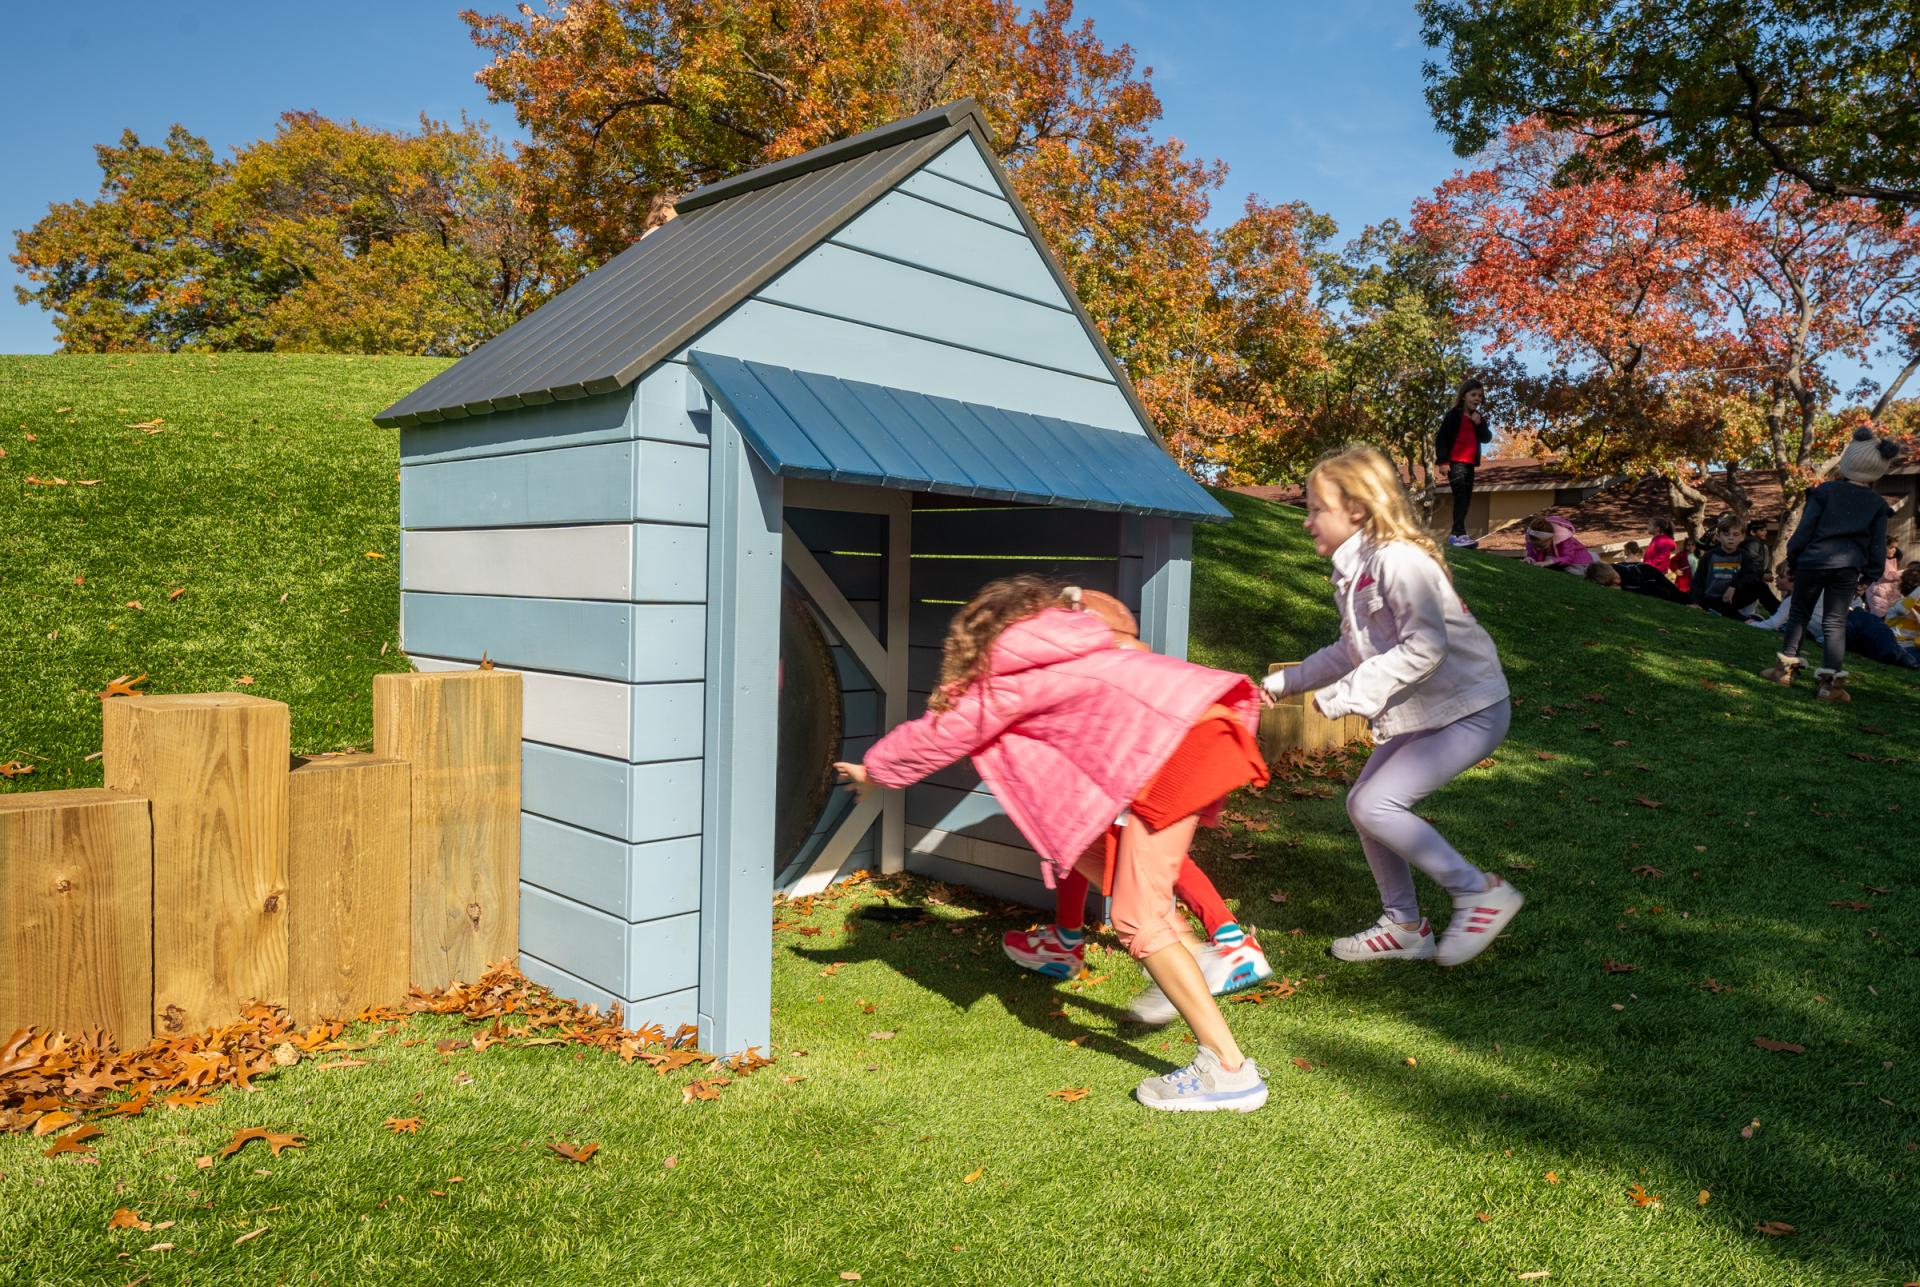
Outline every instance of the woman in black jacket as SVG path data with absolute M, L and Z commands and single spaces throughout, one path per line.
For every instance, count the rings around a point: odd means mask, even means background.
M 1485 385 L 1477 379 L 1469 379 L 1461 385 L 1455 404 L 1444 416 L 1435 440 L 1436 460 L 1445 464 L 1453 500 L 1452 531 L 1447 544 L 1462 547 L 1476 547 L 1477 541 L 1467 534 L 1467 515 L 1472 495 L 1475 471 L 1481 462 L 1481 447 L 1493 437 L 1483 407 Z

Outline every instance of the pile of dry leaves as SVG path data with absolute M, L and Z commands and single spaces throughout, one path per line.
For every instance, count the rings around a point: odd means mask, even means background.
M 88 1154 L 107 1120 L 141 1115 L 150 1108 L 191 1109 L 214 1102 L 214 1092 L 230 1087 L 253 1091 L 253 1080 L 309 1060 L 331 1057 L 321 1068 L 353 1067 L 362 1062 L 350 1057 L 406 1030 L 411 1014 L 454 1015 L 487 1028 L 468 1037 L 435 1041 L 442 1054 L 504 1046 L 569 1045 L 592 1047 L 631 1062 L 638 1059 L 662 1074 L 690 1065 L 715 1063 L 715 1057 L 694 1048 L 696 1029 L 684 1024 L 670 1036 L 657 1024 L 624 1029 L 618 1009 L 609 1014 L 559 999 L 523 977 L 511 963 L 501 961 L 476 980 L 429 992 L 417 989 L 404 1007 L 369 1007 L 350 1020 L 329 1019 L 304 1029 L 293 1026 L 281 1008 L 258 1003 L 247 1006 L 237 1022 L 191 1034 L 161 1037 L 139 1050 L 120 1052 L 103 1030 L 72 1035 L 29 1028 L 16 1031 L 0 1045 L 0 1131 L 56 1137 L 44 1155 Z M 738 1077 L 770 1062 L 750 1051 L 722 1064 Z M 342 1040 L 350 1022 L 379 1025 L 362 1040 Z M 422 1043 L 421 1039 L 401 1039 L 403 1047 Z

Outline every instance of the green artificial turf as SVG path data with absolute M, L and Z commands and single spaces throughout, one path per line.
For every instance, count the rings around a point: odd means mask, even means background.
M 1920 689 L 1912 675 L 1863 664 L 1850 708 L 1760 683 L 1772 640 L 1758 631 L 1478 554 L 1455 556 L 1459 588 L 1499 641 L 1519 708 L 1497 756 L 1422 807 L 1470 857 L 1509 876 L 1531 899 L 1507 937 L 1465 969 L 1335 964 L 1322 950 L 1379 910 L 1333 780 L 1284 778 L 1234 806 L 1257 822 L 1203 838 L 1201 858 L 1298 992 L 1226 1013 L 1273 1088 L 1269 1106 L 1252 1116 L 1150 1114 L 1128 1098 L 1134 1082 L 1188 1057 L 1185 1028 L 1139 1034 L 1117 1022 L 1142 975 L 1110 942 L 1095 942 L 1090 982 L 1053 985 L 1006 964 L 997 938 L 1030 917 L 918 881 L 893 898 L 928 910 L 921 924 L 848 917 L 877 897 L 868 887 L 781 917 L 821 931 L 775 936 L 775 1062 L 704 1102 L 682 1103 L 687 1080 L 562 1046 L 448 1054 L 387 1039 L 356 1069 L 301 1066 L 204 1107 L 109 1123 L 95 1165 L 43 1160 L 33 1139 L 0 1138 L 0 1280 L 30 1282 L 514 1282 L 803 1283 L 1316 1282 L 1629 1283 L 1899 1283 L 1920 1277 L 1920 978 L 1915 829 Z M 296 746 L 366 743 L 366 688 L 394 619 L 393 548 L 393 442 L 364 417 L 434 368 L 390 359 L 0 359 L 4 495 L 22 498 L 0 514 L 10 663 L 0 677 L 1 754 L 47 766 L 14 789 L 96 782 L 94 691 L 119 672 L 148 670 L 163 690 L 221 687 L 243 669 L 294 706 Z M 1196 534 L 1195 659 L 1254 672 L 1333 637 L 1331 599 L 1293 511 L 1228 495 L 1239 521 Z M 258 1145 L 205 1171 L 192 1162 L 249 1126 L 304 1133 L 309 1145 L 272 1159 Z M 22 474 L 105 478 L 95 493 L 20 488 Z M 553 1137 L 602 1145 L 585 1166 L 546 1151 Z M 118 1205 L 172 1229 L 107 1232 Z M 119 427 L 158 415 L 182 429 L 149 437 Z M 382 1131 L 387 1116 L 420 1116 L 417 1137 Z M 415 1018 L 416 1038 L 452 1032 L 454 1020 Z M 1756 1048 L 1756 1036 L 1804 1046 L 1802 1055 Z

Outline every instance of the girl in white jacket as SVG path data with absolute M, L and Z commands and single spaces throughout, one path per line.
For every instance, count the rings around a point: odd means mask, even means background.
M 1472 865 L 1414 811 L 1420 801 L 1487 756 L 1504 739 L 1510 723 L 1509 691 L 1494 644 L 1457 595 L 1438 546 L 1416 520 L 1398 474 L 1379 451 L 1361 445 L 1324 458 L 1309 475 L 1306 529 L 1319 553 L 1332 559 L 1342 638 L 1301 663 L 1266 677 L 1266 690 L 1275 695 L 1314 690 L 1316 704 L 1330 719 L 1354 713 L 1369 718 L 1377 745 L 1349 792 L 1346 805 L 1381 893 L 1384 915 L 1357 934 L 1334 940 L 1329 951 L 1340 960 L 1433 959 L 1445 967 L 1463 963 L 1484 951 L 1525 902 L 1509 883 Z M 1454 913 L 1437 945 L 1429 922 L 1420 915 L 1409 863 L 1439 883 L 1453 897 Z

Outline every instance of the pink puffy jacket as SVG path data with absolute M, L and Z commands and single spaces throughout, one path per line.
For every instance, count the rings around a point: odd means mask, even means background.
M 1191 727 L 1215 702 L 1226 705 L 1253 730 L 1260 714 L 1257 691 L 1247 678 L 1144 651 L 1116 648 L 1110 628 L 1092 614 L 1053 608 L 1010 625 L 991 646 L 989 675 L 955 698 L 948 711 L 927 714 L 893 729 L 864 755 L 864 764 L 874 782 L 903 788 L 970 754 L 982 779 L 1043 860 L 1043 876 L 1049 888 L 1117 818 L 1172 754 Z

